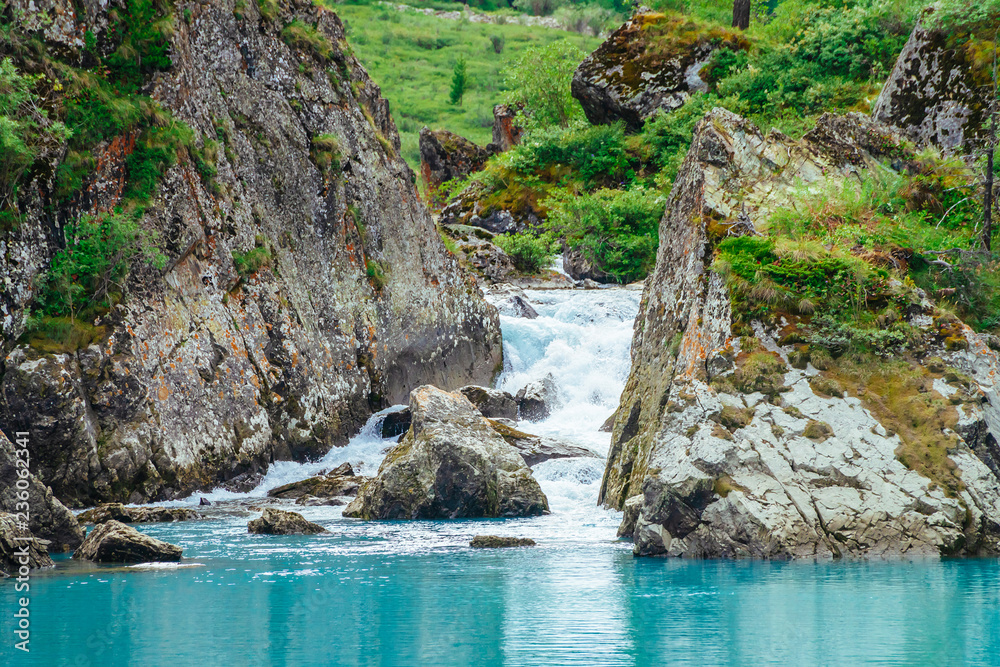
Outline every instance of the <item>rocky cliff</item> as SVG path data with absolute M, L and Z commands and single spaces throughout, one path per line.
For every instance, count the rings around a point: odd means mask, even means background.
M 53 177 L 66 153 L 66 146 L 49 149 L 21 198 L 21 222 L 0 232 L 0 271 L 4 360 L 0 368 L 0 429 L 32 433 L 33 470 L 64 502 L 80 505 L 112 500 L 138 502 L 182 496 L 283 458 L 316 457 L 347 439 L 375 408 L 404 401 L 412 388 L 428 382 L 444 387 L 488 383 L 502 361 L 498 317 L 444 248 L 412 184 L 415 176 L 399 156 L 399 139 L 385 99 L 352 54 L 337 14 L 300 1 L 259 4 L 225 0 L 211 3 L 166 3 L 170 66 L 150 77 L 143 90 L 194 132 L 193 147 L 164 172 L 140 222 L 167 257 L 165 268 L 135 267 L 124 299 L 93 324 L 101 334 L 92 344 L 62 351 L 23 343 L 24 319 L 53 255 L 62 246 L 64 226 L 79 214 L 109 212 L 120 200 L 135 136 L 124 136 L 96 147 L 97 165 L 69 206 L 56 202 Z M 95 50 L 116 48 L 114 26 L 135 4 L 124 0 L 76 3 L 42 0 L 14 14 L 18 31 L 43 39 L 45 49 L 71 63 L 86 63 Z M 193 156 L 211 143 L 218 148 L 212 178 Z M 267 259 L 254 268 L 235 262 L 253 251 Z M 27 56 L 21 65 L 29 70 L 45 65 Z
M 733 303 L 721 272 L 711 269 L 720 238 L 756 234 L 776 211 L 808 192 L 841 185 L 904 155 L 899 135 L 862 115 L 826 116 L 799 142 L 773 131 L 765 137 L 751 122 L 719 108 L 700 121 L 661 222 L 657 265 L 647 281 L 634 335 L 631 373 L 617 413 L 600 501 L 626 511 L 620 533 L 634 537 L 636 555 L 775 558 L 919 554 L 996 553 L 1000 544 L 1000 486 L 995 463 L 1000 421 L 1000 400 L 995 383 L 1000 363 L 984 337 L 941 314 L 923 294 L 900 282 L 895 288 L 909 304 L 904 312 L 920 343 L 880 374 L 873 367 L 888 362 L 873 356 L 867 382 L 839 369 L 830 356 L 800 345 L 791 319 L 753 320 L 751 336 L 733 334 Z

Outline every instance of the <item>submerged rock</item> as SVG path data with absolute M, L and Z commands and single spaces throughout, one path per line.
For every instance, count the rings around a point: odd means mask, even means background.
M 26 527 L 22 526 L 14 514 L 0 513 L 0 577 L 12 577 L 26 574 L 27 570 L 53 566 L 54 564 L 48 553 L 47 541 L 36 538 Z
M 356 499 L 344 510 L 344 516 L 368 519 L 407 519 L 472 518 L 539 515 L 549 510 L 547 500 L 520 454 L 499 435 L 462 394 L 445 392 L 432 386 L 423 386 L 411 392 L 410 407 L 413 418 L 412 428 L 386 456 L 376 477 L 363 484 Z
M 493 418 L 511 419 L 516 420 L 518 415 L 518 403 L 514 396 L 507 392 L 501 390 L 469 385 L 458 390 L 468 399 L 484 417 Z
M 517 317 L 527 319 L 536 319 L 539 315 L 521 288 L 510 284 L 501 284 L 493 287 L 489 293 L 492 301 L 496 306 L 501 315 Z
M 88 535 L 81 546 L 73 553 L 73 558 L 98 562 L 119 563 L 163 562 L 180 561 L 182 556 L 182 548 L 146 535 L 125 524 L 115 520 L 110 520 L 96 526 Z
M 34 450 L 33 437 L 29 436 L 26 446 L 16 445 L 0 430 L 0 512 L 9 512 L 15 514 L 19 511 L 18 503 L 26 501 L 30 509 L 28 527 L 32 534 L 47 541 L 48 549 L 53 552 L 63 552 L 73 550 L 82 543 L 85 533 L 78 520 L 53 494 L 52 490 L 44 484 L 33 474 L 22 475 L 27 471 L 31 454 Z M 19 497 L 22 492 L 27 492 L 27 500 Z M 18 480 L 23 480 L 22 487 L 26 484 L 26 488 L 19 488 Z
M 659 230 L 660 244 L 656 268 L 647 280 L 632 349 L 632 367 L 616 418 L 599 501 L 626 512 L 619 532 L 633 537 L 635 554 L 649 556 L 786 558 L 997 553 L 1000 548 L 1000 480 L 961 435 L 989 431 L 995 443 L 1000 407 L 995 379 L 1000 376 L 1000 363 L 987 341 L 956 321 L 942 328 L 968 345 L 949 350 L 919 303 L 910 322 L 933 350 L 925 367 L 916 364 L 912 400 L 931 407 L 942 422 L 927 437 L 940 438 L 948 457 L 936 472 L 922 465 L 923 455 L 891 427 L 896 416 L 870 391 L 851 391 L 830 379 L 809 381 L 821 372 L 807 359 L 796 359 L 797 369 L 787 363 L 794 346 L 779 332 L 755 325 L 754 335 L 762 350 L 741 350 L 731 328 L 731 303 L 721 275 L 706 271 L 715 242 L 708 228 L 742 217 L 763 221 L 804 187 L 834 188 L 866 169 L 881 169 L 879 158 L 893 159 L 904 150 L 900 135 L 862 115 L 822 116 L 800 142 L 774 132 L 765 136 L 746 119 L 716 108 L 697 125 L 692 144 L 681 168 Z M 962 371 L 950 385 L 934 355 Z M 665 341 L 674 341 L 672 353 L 665 354 Z M 822 367 L 834 368 L 827 354 Z
M 897 60 L 872 109 L 872 118 L 897 128 L 920 146 L 933 145 L 948 150 L 970 146 L 975 147 L 986 137 L 988 125 L 988 82 L 991 76 L 987 65 L 977 67 L 967 48 L 949 41 L 954 39 L 954 31 L 942 31 L 930 28 L 921 23 L 915 27 Z
M 671 111 L 683 105 L 693 92 L 706 91 L 708 87 L 698 74 L 716 48 L 743 48 L 748 44 L 739 34 L 719 29 L 702 29 L 694 24 L 682 25 L 688 19 L 657 13 L 638 13 L 611 34 L 603 44 L 580 64 L 573 75 L 571 86 L 572 95 L 579 101 L 591 124 L 606 124 L 623 120 L 631 130 L 640 130 L 645 120 L 658 110 Z
M 323 527 L 307 520 L 299 513 L 269 508 L 265 508 L 261 517 L 250 521 L 248 525 L 248 532 L 254 534 L 274 534 L 278 535 L 299 534 L 316 534 L 329 532 Z
M 530 538 L 504 537 L 492 535 L 476 535 L 470 542 L 470 547 L 477 548 L 501 548 L 520 547 L 535 546 L 536 542 Z
M 186 508 L 146 507 L 127 507 L 120 503 L 109 503 L 80 513 L 77 517 L 78 521 L 85 523 L 99 524 L 113 520 L 125 523 L 161 522 L 169 522 L 193 520 L 204 518 L 199 512 Z
M 531 421 L 539 421 L 548 417 L 553 409 L 558 406 L 559 394 L 558 386 L 552 374 L 548 374 L 540 380 L 533 381 L 517 392 L 516 399 L 518 404 L 520 418 Z

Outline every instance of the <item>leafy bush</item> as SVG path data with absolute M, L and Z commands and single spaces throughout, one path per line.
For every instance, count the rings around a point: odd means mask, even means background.
M 533 131 L 522 143 L 504 155 L 501 164 L 522 175 L 532 175 L 547 171 L 549 178 L 558 174 L 557 166 L 567 167 L 587 185 L 617 181 L 624 177 L 627 164 L 625 145 L 624 126 L 617 125 L 577 126 L 569 128 L 555 127 Z
M 173 30 L 173 17 L 169 10 L 169 4 L 163 0 L 126 0 L 125 11 L 118 13 L 119 21 L 110 23 L 107 38 L 119 44 L 116 50 L 102 60 L 109 71 L 109 78 L 121 92 L 137 93 L 150 74 L 170 68 L 172 63 L 169 57 L 169 38 Z
M 530 233 L 501 234 L 495 237 L 494 242 L 509 255 L 518 271 L 531 274 L 537 273 L 545 266 L 546 260 L 552 255 L 550 245 L 546 241 Z
M 570 85 L 573 73 L 586 54 L 568 41 L 564 40 L 540 47 L 526 49 L 521 56 L 504 70 L 504 86 L 508 90 L 507 99 L 509 103 L 524 105 L 524 125 L 529 128 L 543 128 L 553 126 L 567 127 L 573 119 L 582 118 L 582 108 L 571 94 Z
M 658 241 L 658 227 L 665 208 L 665 198 L 657 192 L 639 187 L 631 190 L 599 190 L 591 194 L 576 196 L 569 195 L 555 196 L 549 201 L 550 211 L 546 228 L 555 235 L 563 237 L 569 247 L 578 250 L 597 267 L 620 282 L 630 282 L 644 278 L 655 264 Z
M 137 262 L 162 268 L 166 259 L 153 244 L 155 240 L 131 215 L 116 213 L 97 217 L 87 216 L 67 224 L 64 231 L 65 247 L 57 252 L 53 258 L 43 287 L 36 301 L 38 314 L 50 317 L 67 317 L 71 319 L 107 308 L 121 299 L 132 265 Z

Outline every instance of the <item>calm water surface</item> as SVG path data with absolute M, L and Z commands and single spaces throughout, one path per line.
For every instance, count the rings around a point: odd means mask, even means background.
M 377 417 L 347 446 L 312 464 L 281 463 L 273 466 L 263 484 L 249 495 L 214 491 L 207 521 L 137 526 L 141 531 L 184 547 L 181 566 L 98 566 L 62 559 L 54 570 L 32 573 L 32 653 L 27 657 L 12 650 L 12 619 L 4 615 L 0 665 L 539 665 L 931 665 L 1000 665 L 1000 566 L 996 560 L 831 563 L 697 562 L 633 559 L 629 544 L 614 539 L 620 514 L 595 507 L 604 460 L 597 457 L 544 462 L 534 470 L 553 508 L 549 516 L 514 520 L 393 523 L 368 523 L 341 518 L 342 508 L 283 505 L 329 528 L 329 536 L 248 536 L 246 526 L 269 489 L 348 460 L 367 475 L 373 473 L 390 443 L 377 438 Z M 629 368 L 628 350 L 640 293 L 623 290 L 529 293 L 541 317 L 531 321 L 502 316 L 507 367 L 498 384 L 511 391 L 551 372 L 562 391 L 562 403 L 549 419 L 527 430 L 567 438 L 605 455 L 609 437 L 597 429 L 615 408 Z M 513 550 L 471 550 L 468 539 L 480 533 L 533 537 L 538 547 Z M 0 583 L 3 610 L 13 609 L 17 595 L 10 582 Z M 193 498 L 172 505 L 196 505 Z

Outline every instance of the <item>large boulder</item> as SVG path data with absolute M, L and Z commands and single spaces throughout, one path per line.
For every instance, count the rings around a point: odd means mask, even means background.
M 531 421 L 539 421 L 548 417 L 554 408 L 558 407 L 559 397 L 558 386 L 552 374 L 548 374 L 542 378 L 529 383 L 517 393 L 516 398 L 518 405 L 520 418 Z
M 182 548 L 143 534 L 130 526 L 115 520 L 110 520 L 97 526 L 92 530 L 79 548 L 73 553 L 73 558 L 98 562 L 121 563 L 161 562 L 179 561 L 182 556 Z
M 248 522 L 248 532 L 254 534 L 274 534 L 279 535 L 302 534 L 316 534 L 328 532 L 325 528 L 307 520 L 299 513 L 269 508 L 265 508 L 261 517 Z
M 0 513 L 0 577 L 10 577 L 27 575 L 29 570 L 34 569 L 53 566 L 54 564 L 48 553 L 46 541 L 37 538 L 17 519 L 16 515 L 7 513 Z
M 602 45 L 579 65 L 573 76 L 571 86 L 572 95 L 579 101 L 591 123 L 604 124 L 622 121 L 632 130 L 639 131 L 645 120 L 659 110 L 672 111 L 683 105 L 692 93 L 709 89 L 699 73 L 716 48 L 745 48 L 747 43 L 740 35 L 726 30 L 703 28 L 679 16 L 656 13 L 638 13 L 613 32 Z
M 463 394 L 446 392 L 431 386 L 423 386 L 411 392 L 410 405 L 413 421 L 411 429 L 385 457 L 377 476 L 364 484 L 355 499 L 344 511 L 344 516 L 368 519 L 434 519 L 530 516 L 542 514 L 548 510 L 547 500 L 520 454 L 501 437 Z
M 479 410 L 484 417 L 509 419 L 516 420 L 518 416 L 518 405 L 515 397 L 508 392 L 479 386 L 469 385 L 458 390 Z
M 470 542 L 470 547 L 475 548 L 505 548 L 535 546 L 536 542 L 529 538 L 508 537 L 491 535 L 476 535 Z
M 127 507 L 120 503 L 108 503 L 80 513 L 76 518 L 83 523 L 99 524 L 113 520 L 125 523 L 165 522 L 185 521 L 201 519 L 204 515 L 188 508 L 146 507 Z
M 575 280 L 588 280 L 600 283 L 613 282 L 614 278 L 599 268 L 594 262 L 587 258 L 581 250 L 565 247 L 563 254 L 563 270 Z
M 527 319 L 534 319 L 538 318 L 538 313 L 532 305 L 528 297 L 522 289 L 516 286 L 508 284 L 504 284 L 494 287 L 488 294 L 488 298 L 497 308 L 501 315 Z
M 423 127 L 419 135 L 419 148 L 421 159 L 421 172 L 431 194 L 432 202 L 439 205 L 445 200 L 437 194 L 443 184 L 455 179 L 461 179 L 481 169 L 491 154 L 489 150 L 481 147 L 459 135 L 447 130 L 433 130 Z
M 487 284 L 504 283 L 516 270 L 513 262 L 509 255 L 493 241 L 496 234 L 482 227 L 460 224 L 444 224 L 440 229 L 453 243 L 453 251 L 463 269 L 470 273 L 481 276 Z
M 78 520 L 53 494 L 51 489 L 40 481 L 34 474 L 28 473 L 31 456 L 38 453 L 36 436 L 31 433 L 13 442 L 0 430 L 0 511 L 14 513 L 22 511 L 21 503 L 26 503 L 29 510 L 28 529 L 36 536 L 48 541 L 48 548 L 55 553 L 73 550 L 82 543 L 85 533 Z M 27 500 L 23 500 L 18 495 L 27 491 Z
M 350 464 L 345 463 L 328 473 L 277 487 L 268 491 L 268 496 L 283 499 L 295 499 L 305 496 L 311 496 L 319 498 L 329 498 L 356 495 L 362 478 L 356 476 Z
M 939 350 L 945 363 L 912 361 L 909 384 L 900 384 L 896 410 L 918 405 L 935 415 L 916 440 L 907 422 L 861 381 L 850 391 L 830 375 L 830 355 L 805 358 L 781 332 L 755 322 L 756 353 L 733 335 L 731 302 L 721 274 L 706 271 L 717 239 L 710 229 L 734 220 L 765 220 L 805 189 L 841 188 L 865 169 L 881 169 L 907 152 L 902 137 L 864 115 L 822 116 L 800 142 L 775 132 L 764 136 L 753 124 L 723 109 L 714 109 L 698 124 L 659 228 L 660 246 L 655 270 L 647 280 L 632 349 L 632 367 L 616 418 L 599 501 L 626 512 L 620 532 L 634 539 L 634 554 L 651 556 L 788 558 L 997 553 L 1000 548 L 1000 478 L 976 453 L 977 442 L 993 450 L 1000 431 L 1000 405 L 995 378 L 1000 376 L 1000 362 L 985 340 L 955 320 L 944 329 L 964 343 Z M 939 327 L 917 302 L 908 321 L 929 349 L 945 348 Z M 948 454 L 937 469 L 922 465 L 933 452 L 921 437 Z M 959 369 L 948 378 L 947 365 Z
M 955 42 L 956 30 L 943 31 L 927 26 L 934 21 L 932 13 L 915 27 L 897 60 L 872 110 L 872 118 L 897 128 L 919 145 L 934 145 L 947 150 L 968 146 L 977 147 L 986 134 L 989 105 L 988 100 L 990 73 L 986 65 L 977 66 L 972 56 L 971 44 L 959 44 Z

